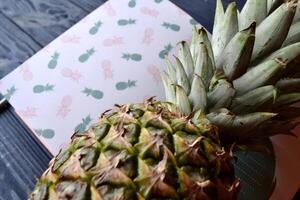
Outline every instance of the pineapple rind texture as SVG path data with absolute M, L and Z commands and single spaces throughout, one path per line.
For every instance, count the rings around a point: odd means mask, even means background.
M 75 133 L 67 150 L 63 150 L 50 162 L 49 167 L 39 180 L 34 191 L 30 194 L 29 200 L 62 200 L 66 199 L 79 200 L 178 200 L 237 200 L 240 184 L 235 176 L 233 164 L 235 151 L 269 151 L 259 142 L 264 138 L 278 134 L 293 135 L 292 130 L 299 124 L 295 120 L 300 114 L 300 109 L 293 104 L 300 101 L 300 34 L 298 0 L 275 1 L 265 0 L 248 0 L 240 13 L 233 1 L 225 11 L 221 0 L 216 0 L 217 4 L 213 33 L 211 42 L 204 28 L 193 28 L 191 43 L 183 41 L 178 43 L 179 51 L 173 62 L 166 57 L 166 72 L 162 72 L 162 81 L 165 88 L 166 102 L 158 102 L 152 98 L 141 104 L 117 105 L 115 109 L 102 115 L 97 123 L 83 133 Z
M 235 199 L 239 188 L 239 183 L 234 174 L 234 169 L 231 162 L 233 157 L 229 150 L 225 150 L 221 145 L 215 127 L 200 113 L 188 116 L 183 115 L 171 105 L 167 106 L 163 103 L 151 99 L 142 104 L 134 104 L 118 106 L 115 110 L 103 115 L 96 124 L 92 125 L 86 132 L 74 134 L 68 148 L 60 152 L 51 162 L 48 170 L 43 174 L 30 198 L 31 200 L 52 199 L 101 199 L 105 200 L 116 199 L 130 200 L 139 199 L 184 199 L 188 200 L 209 199 Z

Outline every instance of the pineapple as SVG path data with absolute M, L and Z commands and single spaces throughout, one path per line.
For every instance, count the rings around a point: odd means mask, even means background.
M 117 105 L 113 109 L 102 114 L 99 121 L 82 133 L 75 133 L 68 148 L 62 151 L 50 162 L 49 167 L 39 180 L 29 199 L 34 200 L 56 199 L 129 200 L 153 200 L 166 199 L 205 200 L 218 199 L 222 200 L 237 199 L 240 188 L 240 182 L 235 176 L 233 164 L 234 151 L 255 151 L 262 150 L 259 140 L 277 134 L 290 134 L 296 123 L 292 120 L 300 114 L 293 112 L 293 103 L 300 101 L 300 70 L 297 69 L 300 55 L 300 38 L 295 38 L 297 27 L 292 28 L 293 34 L 288 34 L 293 22 L 297 26 L 294 17 L 298 0 L 277 1 L 259 0 L 248 0 L 239 15 L 235 3 L 230 3 L 225 13 L 221 1 L 217 0 L 214 29 L 211 42 L 203 28 L 193 28 L 192 44 L 183 41 L 179 43 L 179 51 L 173 62 L 166 58 L 167 70 L 162 75 L 166 96 L 166 102 L 155 101 L 154 97 L 140 104 Z

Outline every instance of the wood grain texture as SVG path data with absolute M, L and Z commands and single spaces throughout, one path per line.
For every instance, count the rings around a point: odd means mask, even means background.
M 214 18 L 212 17 L 215 15 L 208 15 L 204 13 L 214 13 L 216 2 L 215 0 L 169 0 L 184 10 L 188 13 L 201 24 L 206 27 L 209 31 L 212 31 L 212 26 Z M 82 9 L 92 10 L 96 9 L 100 5 L 107 0 L 86 0 L 82 1 L 74 0 L 69 0 L 80 7 L 84 8 Z M 236 3 L 239 9 L 241 9 L 244 4 L 246 0 L 237 0 Z M 233 0 L 223 0 L 221 1 L 225 4 L 223 5 L 226 6 Z M 205 1 L 205 4 L 202 2 Z
M 43 46 L 47 44 L 85 16 L 89 13 L 70 2 L 65 0 L 1 0 L 0 7 L 1 12 L 8 17 L 23 30 Z
M 189 14 L 209 31 L 211 32 L 212 30 L 214 18 L 215 9 L 216 5 L 216 0 L 169 0 L 178 6 Z M 236 0 L 235 2 L 240 10 L 246 1 L 247 0 Z M 228 7 L 226 6 L 233 0 L 222 0 L 224 7 Z M 202 2 L 204 1 L 205 3 Z
M 7 74 L 30 57 L 37 51 L 42 47 L 28 35 L 22 31 L 19 27 L 14 24 L 8 19 L 0 12 L 0 78 L 4 77 Z
M 30 131 L 26 125 L 16 116 L 12 107 L 9 108 L 0 113 L 0 177 L 0 200 L 20 200 L 27 199 L 28 195 L 34 186 L 37 178 L 44 170 L 47 166 L 51 156 L 39 143 L 30 133 Z
M 86 0 L 82 1 L 74 0 L 68 0 L 71 2 L 84 10 L 88 12 L 90 12 L 94 10 L 104 3 L 105 2 L 108 0 Z

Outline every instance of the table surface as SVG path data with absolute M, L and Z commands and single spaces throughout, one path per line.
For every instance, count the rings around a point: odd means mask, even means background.
M 107 0 L 6 0 L 1 0 L 0 5 L 0 79 L 10 72 L 66 30 L 106 1 Z M 36 178 L 44 171 L 47 166 L 51 156 L 39 143 L 37 139 L 32 135 L 30 130 L 15 113 L 12 107 L 9 105 L 5 108 L 0 110 L 0 200 L 15 199 L 13 200 L 26 199 L 28 194 L 32 189 L 35 183 Z M 171 0 L 176 4 L 192 16 L 210 31 L 212 28 L 215 5 L 215 0 Z M 240 7 L 246 0 L 237 0 L 238 7 Z M 226 5 L 231 0 L 222 0 Z

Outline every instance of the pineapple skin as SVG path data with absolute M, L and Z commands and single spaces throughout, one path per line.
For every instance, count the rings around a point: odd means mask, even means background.
M 300 91 L 298 86 L 300 81 L 299 68 L 300 36 L 295 42 L 293 36 L 300 28 L 292 24 L 294 18 L 299 19 L 296 8 L 300 1 L 290 0 L 269 5 L 269 1 L 248 0 L 239 15 L 235 3 L 229 4 L 225 13 L 221 0 L 217 0 L 214 28 L 211 43 L 204 28 L 194 28 L 191 44 L 180 42 L 175 68 L 167 58 L 167 72 L 162 74 L 166 95 L 166 101 L 171 103 L 155 102 L 152 98 L 143 104 L 134 104 L 119 106 L 114 110 L 103 114 L 97 123 L 92 126 L 84 133 L 75 133 L 67 149 L 60 152 L 50 163 L 48 170 L 42 175 L 29 199 L 34 200 L 56 199 L 129 200 L 163 200 L 231 200 L 237 199 L 240 183 L 235 177 L 232 163 L 234 150 L 253 151 L 260 150 L 259 139 L 278 134 L 292 134 L 291 130 L 298 124 L 292 121 L 300 115 L 294 112 L 293 104 L 300 101 Z
M 93 125 L 84 133 L 75 133 L 68 148 L 62 151 L 50 162 L 49 167 L 38 181 L 35 189 L 28 200 L 67 199 L 78 200 L 90 199 L 95 200 L 140 200 L 151 199 L 155 200 L 164 199 L 205 200 L 218 199 L 222 200 L 231 199 L 237 199 L 240 184 L 234 174 L 234 168 L 232 164 L 233 157 L 231 151 L 221 146 L 216 127 L 210 124 L 203 114 L 199 113 L 184 116 L 177 110 L 173 104 L 160 102 L 150 99 L 142 104 L 117 105 L 114 110 L 103 114 L 97 123 Z

